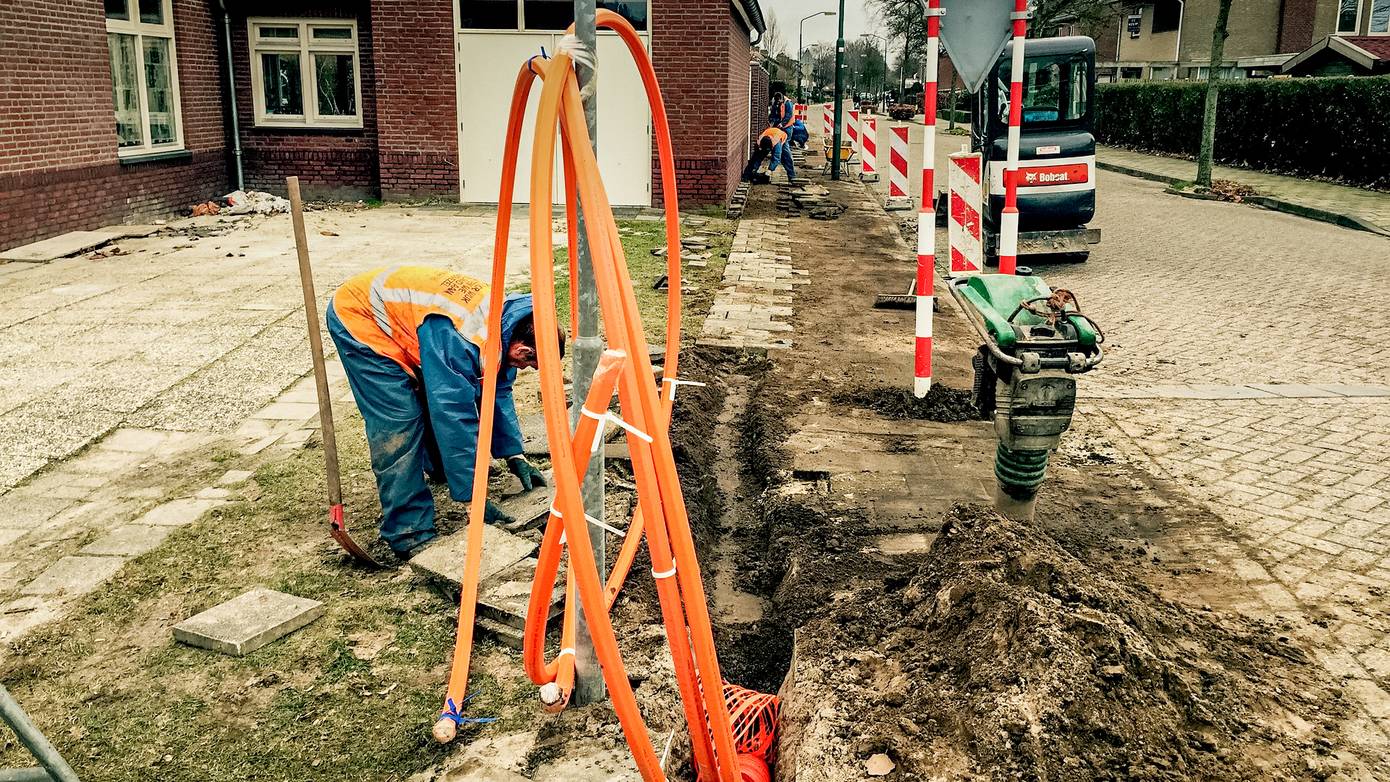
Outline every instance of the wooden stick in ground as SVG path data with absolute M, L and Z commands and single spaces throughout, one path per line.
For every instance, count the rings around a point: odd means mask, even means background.
M 318 317 L 316 296 L 309 256 L 298 177 L 292 176 L 286 180 L 297 252 L 319 408 L 330 512 L 331 535 L 352 556 L 364 562 L 377 564 L 370 554 L 353 540 L 347 532 L 343 512 L 342 494 L 333 417 Z

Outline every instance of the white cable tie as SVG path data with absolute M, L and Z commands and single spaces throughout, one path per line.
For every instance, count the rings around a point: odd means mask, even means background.
M 571 33 L 562 37 L 558 42 L 556 48 L 556 52 L 568 54 L 574 62 L 593 69 L 596 59 L 593 52 L 585 46 L 581 40 L 575 34 Z
M 563 519 L 563 515 L 553 504 L 550 508 L 550 514 L 554 515 L 557 518 Z
M 610 412 L 608 415 L 609 420 L 615 424 L 648 443 L 653 443 L 654 441 L 652 437 L 626 422 L 616 414 Z
M 688 385 L 692 386 L 705 387 L 707 384 L 703 382 L 683 380 L 674 378 L 663 378 L 662 382 L 671 384 L 669 399 L 674 402 L 678 387 L 682 385 Z
M 669 756 L 675 733 L 674 729 L 669 736 L 664 749 L 660 763 L 660 767 L 663 773 L 665 772 L 665 766 Z
M 655 579 L 659 579 L 670 578 L 676 574 L 676 566 L 674 561 L 669 571 L 658 572 L 654 569 L 652 570 L 652 574 Z
M 586 514 L 584 518 L 591 524 L 599 527 L 620 537 L 626 538 L 626 532 L 610 525 L 600 520 Z
M 567 647 L 562 649 L 555 658 L 557 662 L 561 658 L 567 655 L 572 656 L 577 656 L 575 648 Z

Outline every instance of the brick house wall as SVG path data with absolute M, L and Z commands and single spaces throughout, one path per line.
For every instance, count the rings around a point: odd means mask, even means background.
M 1309 47 L 1313 42 L 1318 0 L 1282 0 L 1276 49 L 1276 53 L 1298 53 Z
M 380 185 L 383 198 L 424 196 L 459 197 L 459 175 L 455 49 L 457 39 L 452 0 L 377 0 L 371 3 L 372 55 L 376 68 L 377 135 Z
M 186 153 L 162 161 L 119 161 L 103 3 L 98 0 L 29 0 L 25 2 L 0 2 L 0 118 L 4 127 L 0 145 L 0 248 L 12 247 L 68 231 L 162 218 L 228 190 L 227 140 L 224 129 L 218 23 L 208 3 L 201 0 L 173 0 L 173 10 L 182 126 Z
M 377 129 L 374 68 L 372 58 L 372 31 L 366 0 L 345 3 L 332 0 L 298 0 L 294 3 L 259 1 L 235 4 L 231 27 L 237 98 L 237 110 L 246 188 L 284 194 L 286 176 L 298 175 L 306 198 L 360 199 L 379 195 L 377 160 Z M 357 21 L 359 71 L 363 128 L 357 129 L 255 127 L 248 22 L 249 18 L 318 18 L 351 19 Z
M 653 0 L 651 54 L 666 102 L 674 141 L 682 207 L 724 203 L 733 192 L 748 154 L 750 33 L 727 0 Z M 661 178 L 653 162 L 653 205 L 660 206 Z

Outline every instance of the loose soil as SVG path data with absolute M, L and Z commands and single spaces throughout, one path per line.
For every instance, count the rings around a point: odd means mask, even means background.
M 777 780 L 823 782 L 866 778 L 870 757 L 887 755 L 889 780 L 999 779 L 1006 780 L 1371 779 L 1375 759 L 1358 755 L 1345 726 L 1352 710 L 1337 685 L 1276 617 L 1241 616 L 1247 586 L 1207 566 L 1201 542 L 1227 534 L 1218 520 L 1176 487 L 1090 444 L 1055 453 L 1034 524 L 1012 522 L 979 505 L 964 505 L 912 527 L 890 518 L 867 497 L 844 488 L 910 474 L 918 431 L 964 449 L 988 449 L 969 398 L 970 358 L 979 341 L 947 298 L 937 315 L 934 395 L 920 402 L 910 396 L 912 315 L 871 309 L 874 293 L 899 289 L 910 277 L 911 253 L 882 212 L 864 205 L 856 185 L 827 183 L 832 197 L 850 205 L 838 226 L 793 220 L 794 256 L 811 277 L 794 302 L 796 350 L 774 354 L 763 378 L 752 385 L 741 449 L 745 485 L 762 493 L 746 501 L 758 513 L 738 531 L 741 589 L 773 596 L 762 623 L 794 638 L 790 673 L 785 682 Z M 863 459 L 841 473 L 805 474 L 790 469 L 800 454 L 786 445 L 802 423 L 852 409 L 902 423 L 901 434 L 866 436 Z M 949 492 L 954 482 L 993 480 L 949 465 L 922 492 Z M 753 188 L 745 216 L 776 217 L 775 198 L 768 188 Z M 925 421 L 959 422 L 959 434 Z

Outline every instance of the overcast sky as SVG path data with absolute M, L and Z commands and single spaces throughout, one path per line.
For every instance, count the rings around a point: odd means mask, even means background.
M 821 10 L 838 10 L 839 0 L 758 0 L 765 15 L 774 14 L 783 32 L 783 36 L 788 53 L 794 58 L 798 40 L 798 23 L 803 17 Z M 878 24 L 873 20 L 865 0 L 845 0 L 845 35 L 847 42 L 856 38 L 863 32 L 883 33 Z M 833 44 L 837 36 L 838 20 L 834 17 L 819 17 L 805 21 L 804 30 L 804 43 L 808 46 L 816 41 Z

